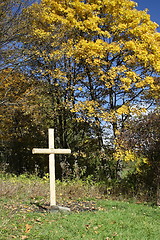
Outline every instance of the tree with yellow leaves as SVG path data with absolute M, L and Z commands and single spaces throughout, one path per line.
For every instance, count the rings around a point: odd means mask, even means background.
M 115 157 L 119 154 L 123 160 L 127 162 L 134 161 L 136 169 L 132 168 L 132 172 L 137 182 L 142 184 L 149 194 L 155 197 L 158 206 L 160 203 L 160 146 L 160 109 L 156 108 L 155 110 L 144 115 L 133 119 L 128 122 L 127 126 L 123 132 L 119 136 L 117 140 L 118 144 L 118 150 Z M 139 188 L 139 185 L 134 188 Z
M 5 0 L 0 2 L 0 71 L 9 66 L 10 67 L 17 67 L 21 63 L 22 65 L 22 60 L 23 58 L 23 63 L 24 65 L 23 52 L 24 50 L 22 42 L 21 44 L 19 38 L 26 34 L 27 28 L 25 20 L 23 17 L 22 13 L 23 9 L 24 9 L 31 5 L 32 3 L 38 1 L 36 0 Z
M 70 101 L 72 111 L 79 113 L 79 118 L 83 121 L 87 118 L 98 125 L 103 121 L 112 123 L 114 135 L 115 136 L 118 127 L 132 114 L 139 114 L 144 111 L 146 106 L 146 97 L 152 92 L 158 92 L 159 86 L 155 80 L 159 76 L 160 70 L 160 34 L 155 29 L 159 26 L 150 20 L 150 16 L 146 10 L 140 11 L 136 9 L 137 4 L 129 0 L 90 0 L 86 1 L 74 0 L 69 1 L 49 0 L 42 0 L 40 4 L 34 4 L 27 9 L 25 13 L 30 20 L 30 34 L 23 39 L 24 43 L 32 42 L 32 50 L 44 61 L 48 61 L 53 64 L 50 73 L 52 79 L 56 79 L 72 87 L 74 101 Z M 44 47 L 40 49 L 39 45 Z
M 34 145 L 41 144 L 41 141 L 45 141 L 44 134 L 44 129 L 48 128 L 47 122 L 49 119 L 51 124 L 51 114 L 53 114 L 53 111 L 47 111 L 47 109 L 50 109 L 51 103 L 50 105 L 51 100 L 43 90 L 44 84 L 46 89 L 47 87 L 45 83 L 38 82 L 30 78 L 18 71 L 16 71 L 12 68 L 8 68 L 0 71 L 0 76 L 1 80 L 0 87 L 0 140 L 0 150 L 1 148 L 0 164 L 1 168 L 14 173 L 19 174 L 25 172 L 35 172 L 35 166 L 41 166 L 42 171 L 44 171 L 45 166 L 43 158 L 33 158 L 31 151 Z
M 2 152 L 0 162 L 7 166 L 7 170 L 19 174 L 25 171 L 34 172 L 36 166 L 41 168 L 42 173 L 46 166 L 42 166 L 43 161 L 36 161 L 31 154 L 31 149 L 36 145 L 40 145 L 41 141 L 45 141 L 44 136 L 44 129 L 54 126 L 56 133 L 56 139 L 55 143 L 59 147 L 70 147 L 77 153 L 70 159 L 72 163 L 76 160 L 83 159 L 86 154 L 91 158 L 89 150 L 87 146 L 92 146 L 93 157 L 97 148 L 97 140 L 92 138 L 93 131 L 88 123 L 79 121 L 79 119 L 75 119 L 75 113 L 70 111 L 70 107 L 74 105 L 75 97 L 79 97 L 82 88 L 78 85 L 76 91 L 80 91 L 75 94 L 75 87 L 74 78 L 77 79 L 79 69 L 81 68 L 75 63 L 74 65 L 68 58 L 58 59 L 54 60 L 50 55 L 52 47 L 46 40 L 42 41 L 37 38 L 31 38 L 27 39 L 30 33 L 30 29 L 29 20 L 26 16 L 22 15 L 22 11 L 26 6 L 38 1 L 34 0 L 20 1 L 7 0 L 0 3 L 0 27 L 1 31 L 0 42 L 1 49 L 0 76 L 1 80 L 0 85 L 0 134 L 1 138 L 0 147 Z M 70 74 L 70 67 L 72 70 Z M 65 160 L 61 158 L 61 161 Z
M 77 0 L 42 0 L 40 4 L 36 3 L 24 11 L 24 18 L 27 19 L 27 24 L 29 31 L 21 40 L 26 47 L 26 53 L 35 64 L 32 65 L 32 73 L 45 81 L 48 81 L 60 94 L 62 103 L 75 113 L 79 122 L 88 122 L 92 128 L 93 134 L 98 140 L 98 149 L 101 151 L 105 145 L 103 128 L 111 126 L 112 135 L 111 139 L 113 148 L 117 151 L 118 146 L 117 141 L 121 129 L 125 127 L 125 122 L 131 116 L 139 115 L 158 102 L 160 87 L 159 83 L 160 65 L 160 34 L 157 30 L 158 25 L 150 20 L 150 16 L 146 10 L 142 11 L 137 10 L 135 2 L 128 0 L 89 0 L 85 1 Z M 127 150 L 125 158 L 135 159 L 131 151 Z M 116 159 L 121 161 L 121 155 Z

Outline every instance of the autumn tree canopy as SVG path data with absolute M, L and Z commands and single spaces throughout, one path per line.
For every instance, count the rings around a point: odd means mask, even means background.
M 128 122 L 126 127 L 124 131 L 119 135 L 118 144 L 119 142 L 119 153 L 126 162 L 130 160 L 135 162 L 137 168 L 138 176 L 142 178 L 147 187 L 151 189 L 156 192 L 157 205 L 160 205 L 160 147 L 160 114 L 159 107 L 152 112 L 150 112 L 137 118 L 134 118 Z
M 44 123 L 45 127 L 51 126 L 56 127 L 57 141 L 60 147 L 65 147 L 68 141 L 78 153 L 75 159 L 89 159 L 92 146 L 95 154 L 92 159 L 96 159 L 95 151 L 102 153 L 106 143 L 111 146 L 111 151 L 117 150 L 120 131 L 126 127 L 125 123 L 130 117 L 139 115 L 150 107 L 158 104 L 160 88 L 159 82 L 160 68 L 160 33 L 156 30 L 158 25 L 150 20 L 150 16 L 146 10 L 142 11 L 137 10 L 135 2 L 128 0 L 89 0 L 85 1 L 75 0 L 68 0 L 16 1 L 16 8 L 12 6 L 15 1 L 8 0 L 1 4 L 2 13 L 0 26 L 4 33 L 0 39 L 0 44 L 3 44 L 2 53 L 1 69 L 7 68 L 0 76 L 4 76 L 10 65 L 10 70 L 15 68 L 14 77 L 10 79 L 9 74 L 3 82 L 7 85 L 2 85 L 2 104 L 9 100 L 11 104 L 30 93 L 31 89 L 28 80 L 36 84 L 41 81 L 43 88 L 30 98 L 30 105 L 25 104 L 20 106 L 32 114 L 33 123 Z M 15 90 L 22 85 L 23 90 L 19 96 L 12 93 L 11 88 Z M 36 2 L 27 8 L 22 4 Z M 105 141 L 109 134 L 111 137 L 110 141 Z M 27 79 L 28 90 L 24 88 Z M 10 89 L 9 80 L 13 80 Z M 102 159 L 108 167 L 107 160 Z M 35 107 L 37 115 L 33 114 Z M 36 103 L 33 107 L 34 98 Z M 108 127 L 112 128 L 106 132 Z M 40 96 L 43 91 L 43 97 Z M 2 108 L 5 112 L 3 104 Z
M 24 55 L 23 54 L 24 50 L 22 42 L 20 42 L 20 37 L 21 37 L 26 34 L 27 30 L 27 26 L 22 14 L 23 9 L 27 8 L 29 6 L 34 2 L 36 2 L 39 0 L 6 0 L 0 2 L 0 55 L 0 71 L 6 68 L 11 67 L 17 68 L 21 65 L 25 63 Z
M 145 11 L 140 11 L 136 9 L 136 3 L 129 0 L 105 0 L 101 1 L 93 0 L 83 1 L 75 0 L 77 1 L 42 0 L 40 4 L 34 4 L 25 11 L 25 13 L 30 23 L 30 34 L 26 35 L 23 39 L 24 44 L 30 45 L 30 50 L 40 61 L 40 67 L 38 71 L 44 79 L 49 76 L 51 83 L 62 86 L 69 92 L 66 96 L 67 103 L 73 112 L 77 112 L 77 116 L 80 121 L 89 121 L 95 125 L 99 126 L 98 131 L 101 136 L 102 122 L 110 122 L 112 125 L 114 136 L 116 136 L 118 128 L 123 126 L 124 121 L 132 114 L 139 114 L 150 105 L 154 104 L 154 99 L 158 99 L 158 94 L 151 94 L 158 92 L 160 87 L 157 83 L 157 78 L 160 72 L 160 34 L 155 29 L 159 26 L 150 20 L 150 15 Z M 102 135 L 101 138 L 103 146 Z

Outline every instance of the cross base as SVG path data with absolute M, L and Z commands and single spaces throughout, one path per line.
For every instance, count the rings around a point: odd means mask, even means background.
M 70 208 L 60 206 L 54 205 L 50 206 L 50 207 L 49 211 L 52 212 L 56 212 L 54 213 L 59 212 L 70 212 L 71 211 Z

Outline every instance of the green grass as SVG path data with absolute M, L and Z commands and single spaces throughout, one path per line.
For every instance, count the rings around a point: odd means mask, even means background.
M 82 239 L 86 240 L 90 240 L 94 239 L 99 240 L 108 240 L 112 239 L 123 240 L 160 240 L 160 208 L 155 206 L 151 206 L 143 204 L 138 204 L 131 202 L 109 200 L 104 198 L 104 195 L 100 200 L 100 194 L 96 188 L 85 186 L 80 182 L 73 182 L 73 184 L 63 184 L 57 183 L 57 193 L 58 201 L 61 203 L 72 201 L 71 197 L 81 205 L 82 200 L 86 201 L 87 198 L 95 201 L 96 205 L 96 211 L 73 212 L 73 211 L 68 214 L 62 213 L 40 212 L 30 203 L 34 201 L 40 204 L 48 204 L 49 192 L 47 188 L 48 183 L 38 179 L 28 179 L 24 178 L 23 180 L 8 178 L 10 179 L 1 179 L 0 186 L 2 190 L 1 201 L 1 224 L 0 239 L 3 240 L 17 239 L 38 240 L 78 240 Z M 74 190 L 78 193 L 73 195 Z M 68 195 L 71 191 L 72 195 Z

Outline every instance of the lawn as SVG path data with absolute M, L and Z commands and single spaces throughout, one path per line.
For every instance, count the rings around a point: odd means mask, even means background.
M 141 203 L 136 203 L 124 201 L 114 201 L 101 194 L 95 186 L 88 186 L 80 181 L 69 183 L 70 184 L 57 182 L 57 200 L 58 204 L 70 207 L 72 211 L 68 213 L 54 213 L 48 211 L 49 195 L 48 182 L 37 178 L 28 178 L 24 177 L 18 178 L 6 178 L 2 177 L 0 182 L 1 192 L 1 226 L 0 239 L 4 240 L 7 239 L 47 240 L 81 240 L 79 239 L 90 240 L 94 239 L 101 240 L 108 240 L 112 239 L 123 240 L 156 240 L 160 239 L 160 208 L 158 207 Z

